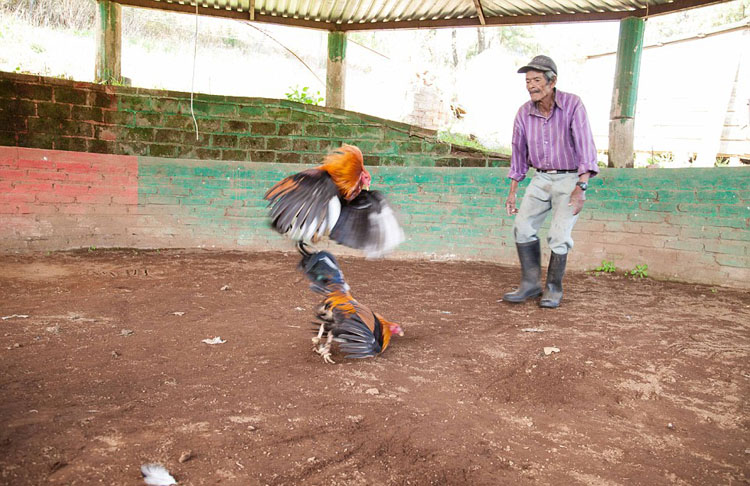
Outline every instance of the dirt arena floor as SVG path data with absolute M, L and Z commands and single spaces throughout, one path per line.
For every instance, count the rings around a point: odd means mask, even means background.
M 0 257 L 0 485 L 140 485 L 140 464 L 163 463 L 181 485 L 662 485 L 748 485 L 750 457 L 750 295 L 739 290 L 579 273 L 568 274 L 563 308 L 545 311 L 532 302 L 515 306 L 498 301 L 502 291 L 516 284 L 518 268 L 476 263 L 371 261 L 350 257 L 339 260 L 357 298 L 404 327 L 405 333 L 379 358 L 326 364 L 311 350 L 311 316 L 318 301 L 296 269 L 297 254 L 184 251 L 98 250 Z M 227 342 L 210 345 L 201 341 L 219 336 Z M 544 347 L 560 349 L 545 355 Z

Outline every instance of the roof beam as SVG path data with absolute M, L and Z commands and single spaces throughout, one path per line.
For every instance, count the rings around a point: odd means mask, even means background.
M 279 24 L 323 30 L 340 30 L 335 28 L 335 24 L 328 22 L 307 20 L 259 14 L 254 7 L 254 1 L 251 2 L 252 11 L 245 11 L 231 10 L 198 6 L 198 14 L 204 16 L 216 17 L 241 20 L 251 20 L 259 22 Z M 191 14 L 195 14 L 196 10 L 195 5 L 163 2 L 152 0 L 110 0 L 116 3 L 127 6 Z
M 728 0 L 680 0 L 631 10 L 564 14 L 544 14 L 486 17 L 480 0 L 473 0 L 477 10 L 477 17 L 469 17 L 450 19 L 392 21 L 379 21 L 348 23 L 337 23 L 271 15 L 258 13 L 255 8 L 250 12 L 219 8 L 197 7 L 200 15 L 246 20 L 322 30 L 337 31 L 383 30 L 450 28 L 492 26 L 587 22 L 594 21 L 616 21 L 630 17 L 645 18 L 714 4 L 723 3 Z M 196 9 L 195 5 L 153 0 L 111 0 L 122 5 L 194 14 Z
M 726 2 L 726 0 L 676 0 L 670 3 L 641 8 L 634 10 L 564 14 L 541 14 L 517 16 L 487 17 L 485 26 L 522 25 L 558 23 L 568 23 L 602 21 L 617 21 L 630 17 L 644 18 L 676 12 L 693 8 Z M 426 20 L 419 21 L 384 22 L 357 24 L 345 24 L 337 25 L 336 28 L 342 30 L 413 29 L 443 28 L 450 27 L 476 27 L 481 26 L 479 19 L 471 18 Z

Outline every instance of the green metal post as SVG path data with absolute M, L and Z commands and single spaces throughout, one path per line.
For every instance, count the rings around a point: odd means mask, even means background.
M 346 58 L 347 38 L 345 32 L 329 32 L 328 37 L 328 56 L 327 67 L 326 90 L 326 99 L 325 103 L 327 107 L 338 108 L 343 109 L 345 105 L 345 90 Z
M 96 35 L 96 50 L 95 81 L 99 83 L 106 83 L 121 82 L 121 6 L 117 3 L 107 0 L 98 0 L 98 23 Z
M 645 22 L 642 18 L 629 17 L 620 21 L 619 37 L 614 85 L 611 108 L 609 131 L 609 167 L 633 167 L 634 161 L 634 128 L 639 76 L 645 28 Z

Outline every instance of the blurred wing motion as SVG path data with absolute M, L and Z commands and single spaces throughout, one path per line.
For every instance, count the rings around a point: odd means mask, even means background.
M 314 168 L 295 174 L 284 179 L 271 188 L 265 196 L 271 207 L 270 215 L 273 227 L 281 234 L 288 234 L 293 240 L 314 241 L 330 233 L 338 221 L 341 209 L 341 204 L 338 190 L 330 176 L 324 171 Z
M 356 146 L 344 145 L 325 158 L 322 165 L 287 177 L 275 184 L 264 196 L 269 201 L 271 222 L 275 230 L 298 241 L 317 241 L 326 235 L 340 244 L 365 251 L 368 257 L 380 256 L 396 247 L 404 238 L 403 232 L 392 210 L 383 195 L 375 191 L 369 192 L 371 176 L 364 166 L 361 152 Z
M 341 213 L 337 223 L 330 233 L 330 238 L 343 245 L 363 250 L 368 257 L 374 257 L 381 256 L 399 245 L 404 239 L 404 234 L 393 211 L 382 194 L 377 191 L 363 191 L 356 198 L 349 203 L 341 207 Z
M 339 345 L 339 350 L 348 358 L 363 358 L 376 356 L 384 351 L 388 346 L 393 333 L 404 335 L 400 325 L 385 320 L 380 314 L 372 312 L 369 308 L 355 300 L 333 255 L 324 251 L 310 253 L 303 244 L 297 244 L 302 257 L 299 268 L 311 282 L 311 289 L 316 292 L 325 296 L 323 303 L 318 310 L 318 317 L 321 321 L 317 336 L 313 338 L 314 349 L 328 363 L 333 363 L 331 356 L 331 349 L 334 339 Z M 320 343 L 325 334 L 326 340 Z

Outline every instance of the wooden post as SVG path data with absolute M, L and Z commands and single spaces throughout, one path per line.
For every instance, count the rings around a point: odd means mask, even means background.
M 96 34 L 96 51 L 95 82 L 109 84 L 121 81 L 121 8 L 120 4 L 107 0 L 98 0 L 98 28 Z
M 612 98 L 609 131 L 608 163 L 609 167 L 634 167 L 634 128 L 639 76 L 645 26 L 645 21 L 640 18 L 630 17 L 621 20 L 618 45 L 615 78 Z
M 326 95 L 325 106 L 328 107 L 344 109 L 345 105 L 345 86 L 347 38 L 345 32 L 332 32 L 328 33 L 328 55 L 326 85 Z

